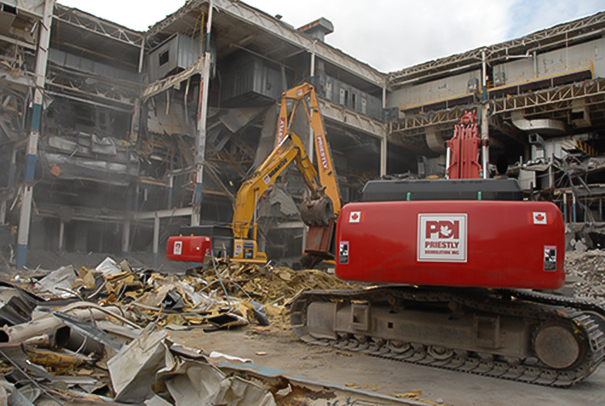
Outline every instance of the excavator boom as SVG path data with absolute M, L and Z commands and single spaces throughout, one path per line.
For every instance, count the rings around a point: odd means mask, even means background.
M 235 238 L 251 238 L 249 231 L 253 223 L 253 218 L 256 207 L 256 203 L 262 195 L 274 182 L 277 177 L 294 161 L 302 174 L 306 186 L 315 200 L 320 199 L 324 194 L 317 177 L 317 173 L 310 160 L 299 137 L 293 133 L 289 133 L 273 151 L 249 179 L 242 184 L 237 194 L 232 225 Z
M 276 140 L 276 147 L 289 132 L 295 112 L 302 105 L 313 131 L 314 145 L 317 157 L 317 164 L 320 184 L 325 188 L 325 193 L 332 201 L 336 217 L 340 213 L 341 205 L 340 195 L 338 187 L 337 179 L 321 113 L 320 112 L 318 100 L 314 86 L 308 83 L 302 84 L 283 93 L 280 105 L 280 110 Z M 288 110 L 288 101 L 292 102 L 292 108 L 290 112 Z

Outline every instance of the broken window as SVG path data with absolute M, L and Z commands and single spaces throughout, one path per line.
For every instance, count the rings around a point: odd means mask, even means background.
M 159 66 L 162 66 L 169 62 L 169 51 L 167 48 L 167 50 L 159 54 Z

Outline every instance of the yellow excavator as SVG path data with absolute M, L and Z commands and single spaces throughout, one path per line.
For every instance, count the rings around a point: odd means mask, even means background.
M 203 262 L 205 255 L 226 256 L 235 262 L 263 264 L 267 263 L 267 255 L 258 248 L 258 226 L 256 220 L 257 203 L 263 194 L 274 184 L 275 180 L 292 162 L 296 162 L 309 192 L 301 205 L 301 219 L 308 228 L 304 253 L 302 260 L 304 266 L 311 266 L 323 259 L 334 259 L 333 239 L 335 224 L 341 208 L 341 204 L 337 181 L 314 86 L 308 82 L 282 93 L 275 148 L 249 179 L 243 182 L 237 194 L 231 227 L 217 226 L 194 226 L 181 228 L 178 237 L 170 237 L 167 246 L 167 259 L 171 260 L 193 262 Z M 300 138 L 290 130 L 295 112 L 302 107 L 306 113 L 313 133 L 315 149 L 318 161 L 318 172 L 314 167 Z

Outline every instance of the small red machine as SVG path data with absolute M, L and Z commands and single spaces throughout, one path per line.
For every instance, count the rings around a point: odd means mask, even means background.
M 184 238 L 181 236 L 173 236 L 168 239 L 166 256 L 168 260 L 176 261 L 195 262 L 203 262 L 205 255 L 210 254 L 211 245 L 211 241 L 210 237 L 200 236 L 189 236 Z

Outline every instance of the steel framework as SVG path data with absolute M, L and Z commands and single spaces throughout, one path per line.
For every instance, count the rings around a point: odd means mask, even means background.
M 526 54 L 531 49 L 547 49 L 563 42 L 577 40 L 589 36 L 602 34 L 605 29 L 605 11 L 585 18 L 562 24 L 515 39 L 486 47 L 479 48 L 458 54 L 417 65 L 388 74 L 389 86 L 396 87 L 407 81 L 420 76 L 424 78 L 432 74 L 445 72 L 450 69 L 470 68 L 481 65 L 483 52 L 485 51 L 487 60 L 491 62 L 499 59 Z

